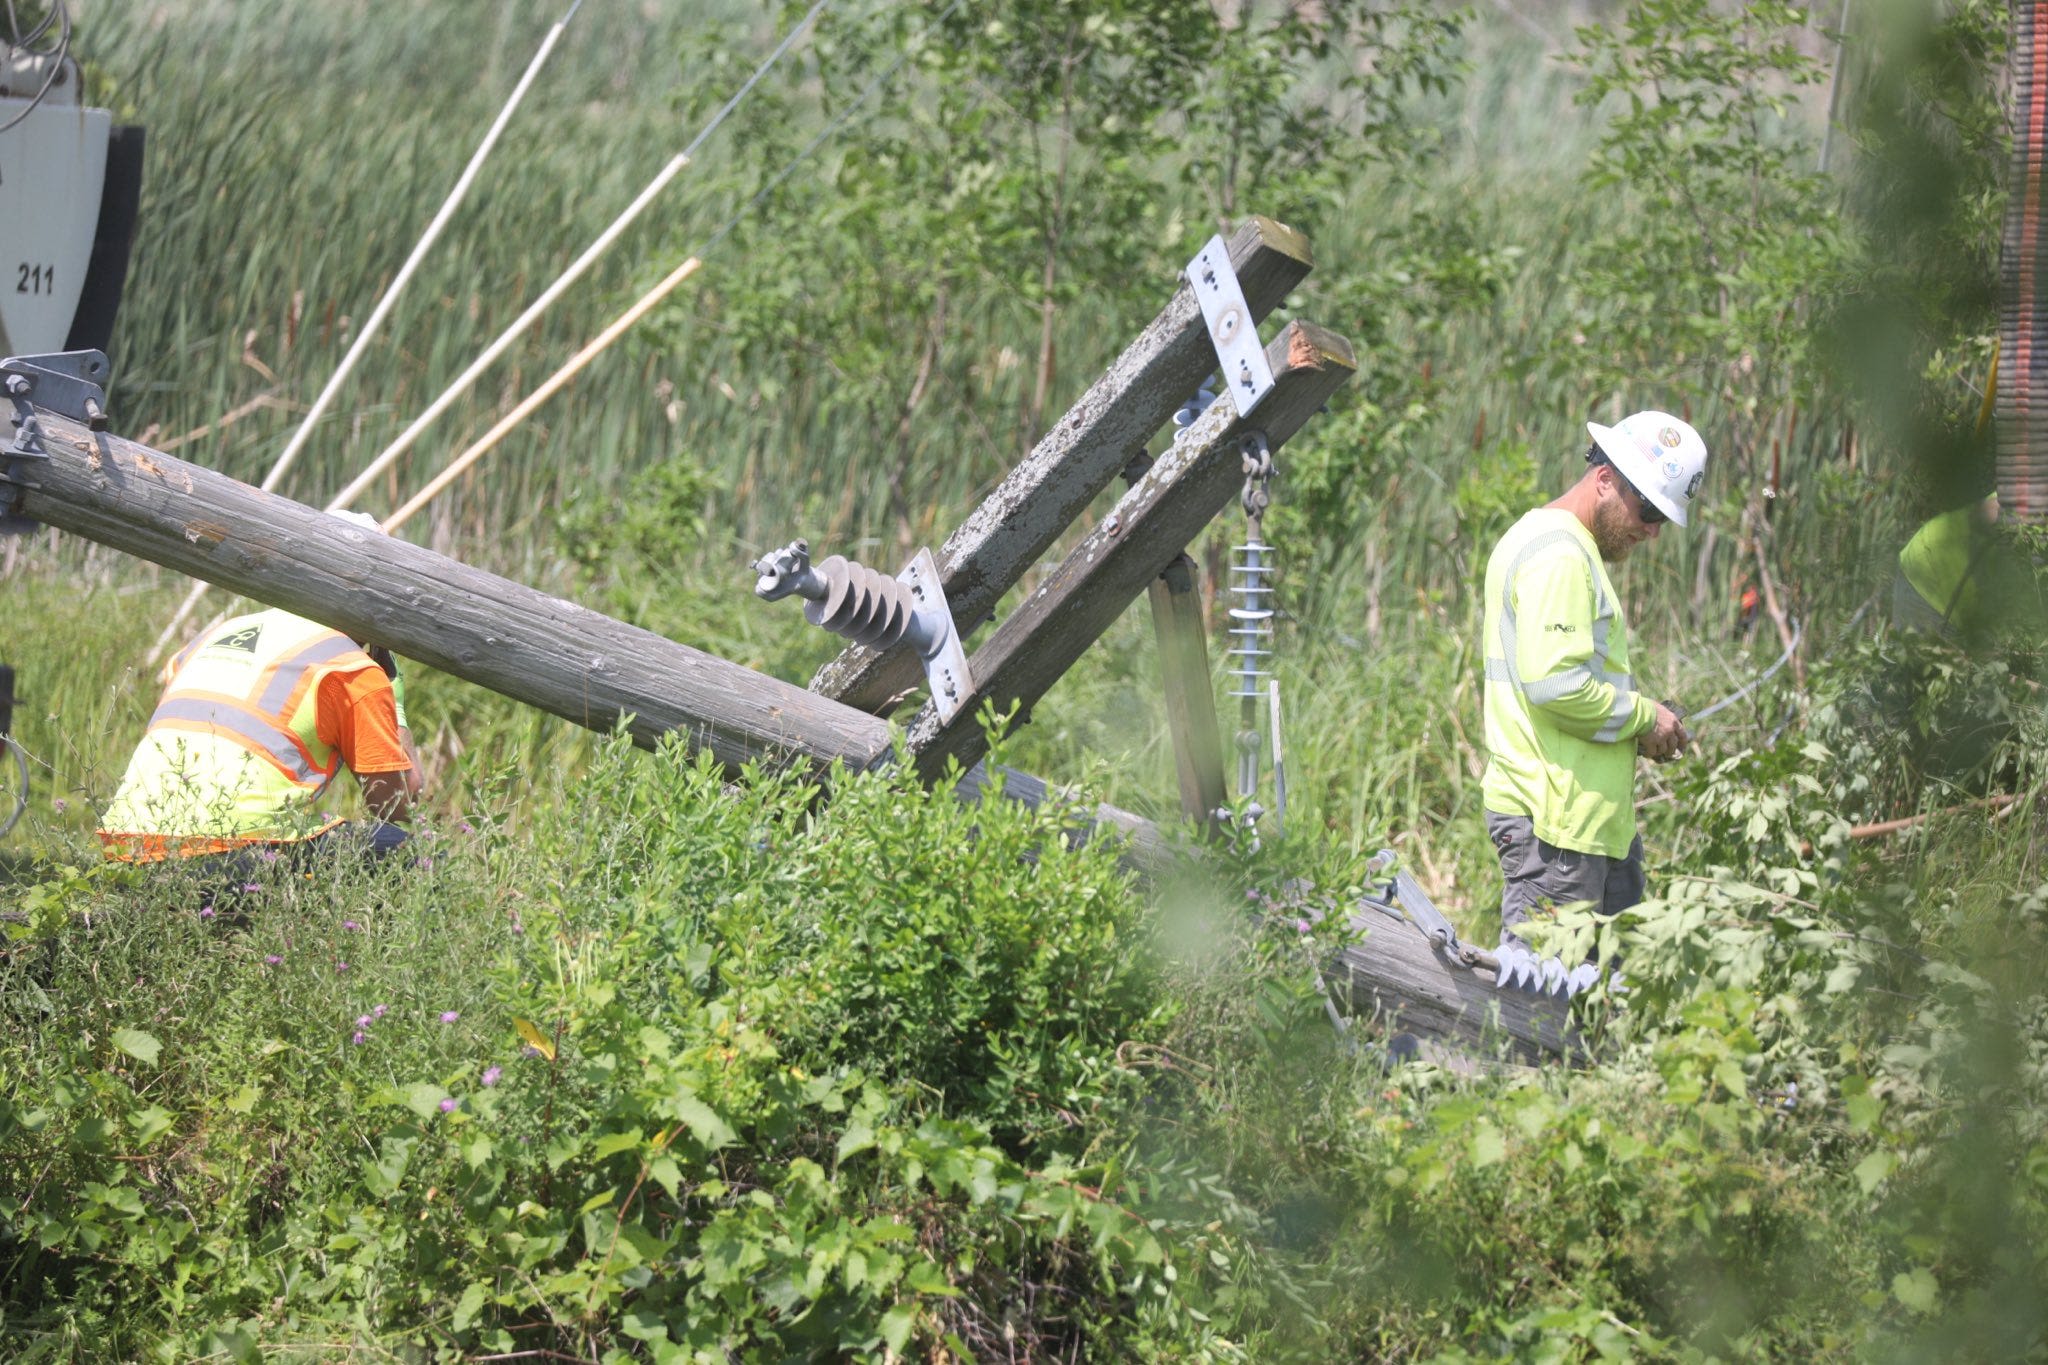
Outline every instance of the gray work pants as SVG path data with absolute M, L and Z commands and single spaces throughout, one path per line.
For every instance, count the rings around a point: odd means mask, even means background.
M 1503 941 L 1522 942 L 1511 931 L 1540 907 L 1588 902 L 1603 915 L 1613 916 L 1643 901 L 1646 887 L 1641 839 L 1635 838 L 1626 857 L 1618 858 L 1560 848 L 1536 837 L 1531 817 L 1485 812 L 1488 834 L 1501 861 L 1504 881 L 1501 914 Z

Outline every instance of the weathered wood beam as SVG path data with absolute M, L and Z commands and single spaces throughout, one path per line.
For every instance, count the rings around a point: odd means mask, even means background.
M 935 555 L 949 605 L 964 635 L 985 619 L 1126 465 L 1133 450 L 1142 450 L 1216 365 L 1216 353 L 1191 288 L 1183 280 L 1167 306 Z M 1251 217 L 1230 239 L 1231 260 L 1255 320 L 1262 319 L 1305 279 L 1311 268 L 1310 246 L 1301 234 L 1270 219 Z M 885 715 L 899 697 L 922 684 L 921 666 L 908 651 L 880 652 L 855 646 L 822 667 L 811 683 L 812 691 Z
M 1213 833 L 1227 793 L 1219 729 L 1212 688 L 1206 635 L 1194 561 L 1184 553 L 1177 555 L 1148 589 L 1182 809 L 1205 833 Z
M 663 735 L 680 731 L 694 749 L 708 749 L 730 770 L 753 760 L 867 763 L 889 743 L 886 723 L 869 714 L 403 541 L 388 538 L 223 475 L 45 411 L 39 414 L 48 461 L 20 461 L 23 513 L 36 520 L 307 617 L 589 728 L 608 732 L 624 717 L 635 743 L 650 747 Z
M 949 760 L 970 769 L 987 750 L 979 704 L 991 701 L 999 713 L 1017 705 L 1025 714 L 1232 498 L 1243 484 L 1241 437 L 1260 432 L 1276 451 L 1356 372 L 1354 354 L 1345 339 L 1311 324 L 1295 321 L 1267 348 L 1276 384 L 1249 419 L 1239 417 L 1229 402 L 1221 400 L 1167 449 L 1107 516 L 1000 626 L 968 662 L 976 692 L 948 725 L 929 703 L 913 718 L 906 742 L 920 773 L 929 779 L 944 771 Z

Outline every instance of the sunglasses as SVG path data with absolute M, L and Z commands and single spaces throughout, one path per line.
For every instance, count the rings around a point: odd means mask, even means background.
M 1644 526 L 1653 526 L 1664 523 L 1668 520 L 1667 515 L 1652 503 L 1624 477 L 1617 472 L 1617 482 L 1626 492 L 1631 500 L 1637 517 Z

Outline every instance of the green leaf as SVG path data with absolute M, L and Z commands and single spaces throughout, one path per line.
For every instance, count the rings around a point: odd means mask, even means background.
M 1856 1166 L 1853 1173 L 1863 1193 L 1869 1194 L 1896 1169 L 1899 1159 L 1896 1154 L 1888 1150 L 1877 1150 L 1866 1155 Z
M 889 1350 L 901 1355 L 916 1320 L 916 1310 L 914 1305 L 905 1304 L 893 1308 L 882 1317 L 879 1327 L 882 1337 Z
M 660 1156 L 648 1164 L 649 1175 L 673 1198 L 677 1196 L 681 1180 L 681 1174 L 676 1162 L 668 1156 Z
M 251 1113 L 261 1094 L 260 1088 L 252 1084 L 245 1084 L 235 1094 L 224 1101 L 224 1108 L 231 1112 L 245 1115 Z
M 687 1126 L 695 1138 L 710 1150 L 716 1150 L 737 1140 L 737 1134 L 715 1110 L 685 1090 L 669 1101 L 668 1112 Z
M 1505 1158 L 1506 1148 L 1504 1138 L 1492 1124 L 1481 1124 L 1474 1133 L 1472 1144 L 1472 1159 L 1475 1166 L 1484 1167 L 1499 1163 Z
M 155 1064 L 161 1051 L 161 1042 L 150 1033 L 137 1029 L 123 1028 L 114 1031 L 110 1039 L 117 1049 L 146 1064 Z
M 467 1331 L 485 1305 L 488 1291 L 483 1283 L 472 1283 L 465 1290 L 455 1308 L 451 1325 L 453 1331 L 459 1333 Z
M 239 1365 L 260 1365 L 262 1357 L 256 1340 L 246 1332 L 238 1328 L 220 1328 L 208 1333 L 204 1340 L 204 1352 L 208 1357 L 223 1356 Z
M 837 1158 L 843 1162 L 847 1157 L 872 1148 L 875 1144 L 875 1135 L 871 1126 L 864 1120 L 856 1119 L 841 1136 L 837 1145 Z
M 622 1132 L 607 1134 L 598 1138 L 592 1148 L 594 1158 L 600 1160 L 617 1153 L 629 1150 L 639 1146 L 642 1140 L 642 1133 L 637 1129 Z
M 1932 1272 L 1924 1267 L 1896 1275 L 1892 1282 L 1892 1294 L 1906 1307 L 1920 1314 L 1932 1313 L 1937 1305 L 1939 1286 Z
M 441 1101 L 450 1097 L 449 1093 L 443 1088 L 428 1082 L 415 1082 L 401 1088 L 399 1093 L 407 1107 L 423 1119 L 436 1116 Z
M 171 1128 L 175 1121 L 173 1115 L 159 1105 L 152 1105 L 147 1108 L 128 1114 L 127 1121 L 136 1131 L 136 1146 L 146 1146 Z
M 912 1264 L 905 1278 L 905 1283 L 912 1289 L 922 1294 L 946 1297 L 956 1297 L 960 1292 L 947 1280 L 942 1268 L 929 1261 L 919 1261 Z
M 621 1320 L 621 1329 L 627 1337 L 644 1342 L 666 1342 L 669 1336 L 667 1325 L 659 1313 L 643 1308 L 637 1308 L 627 1311 Z

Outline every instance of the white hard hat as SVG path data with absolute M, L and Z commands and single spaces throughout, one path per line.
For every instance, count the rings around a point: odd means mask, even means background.
M 1629 415 L 1613 428 L 1589 422 L 1586 427 L 1593 441 L 1634 489 L 1680 527 L 1687 526 L 1689 505 L 1703 480 L 1708 452 L 1698 432 L 1684 420 L 1660 411 L 1648 410 Z
M 358 511 L 346 509 L 329 509 L 329 514 L 350 523 L 383 534 L 383 529 L 379 521 L 372 515 Z

